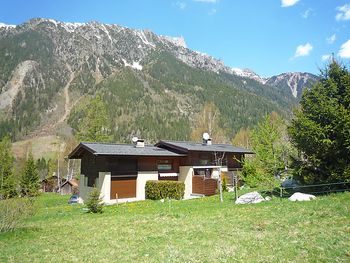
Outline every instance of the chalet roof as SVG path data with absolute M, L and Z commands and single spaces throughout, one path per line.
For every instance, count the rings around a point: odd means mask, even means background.
M 175 150 L 182 153 L 185 153 L 189 151 L 194 151 L 215 152 L 225 152 L 234 153 L 251 154 L 255 154 L 252 151 L 244 148 L 236 147 L 232 145 L 228 144 L 215 144 L 209 145 L 201 143 L 196 142 L 176 141 L 160 140 L 156 145 L 156 146 L 165 148 L 171 150 Z
M 162 156 L 166 157 L 179 156 L 185 156 L 182 154 L 176 153 L 168 150 L 153 146 L 137 147 L 133 145 L 129 144 L 120 144 L 102 143 L 82 142 L 75 148 L 68 157 L 71 159 L 79 158 L 82 151 L 86 150 L 90 152 L 95 155 L 103 155 L 126 156 Z
M 62 184 L 61 185 L 62 188 L 65 184 L 69 184 L 74 187 L 79 187 L 79 184 L 77 180 L 76 179 L 72 179 L 68 181 L 66 181 Z

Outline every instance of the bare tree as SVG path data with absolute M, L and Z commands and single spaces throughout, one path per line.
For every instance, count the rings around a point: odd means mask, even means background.
M 218 180 L 218 184 L 220 197 L 220 202 L 223 202 L 223 195 L 222 182 L 221 173 L 221 169 L 223 162 L 223 161 L 225 157 L 225 152 L 216 152 L 216 151 L 214 152 L 215 164 L 216 166 L 220 166 L 220 171 Z

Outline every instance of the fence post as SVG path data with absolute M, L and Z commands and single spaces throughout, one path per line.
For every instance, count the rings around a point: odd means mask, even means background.
M 283 196 L 283 187 L 280 187 L 280 198 L 284 197 Z

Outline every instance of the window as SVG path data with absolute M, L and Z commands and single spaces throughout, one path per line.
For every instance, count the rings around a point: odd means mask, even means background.
M 157 167 L 158 171 L 168 171 L 173 169 L 172 161 L 170 160 L 158 160 L 157 163 Z

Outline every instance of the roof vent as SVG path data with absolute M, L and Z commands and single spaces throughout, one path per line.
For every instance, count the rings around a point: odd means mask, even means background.
M 211 139 L 209 134 L 207 133 L 203 133 L 203 137 L 202 135 L 203 139 L 203 144 L 206 145 L 212 145 L 212 139 Z
M 132 141 L 135 147 L 139 148 L 140 147 L 145 147 L 145 143 L 143 139 L 139 139 L 138 137 L 134 137 L 133 136 Z

